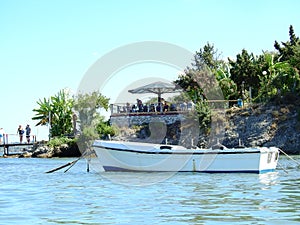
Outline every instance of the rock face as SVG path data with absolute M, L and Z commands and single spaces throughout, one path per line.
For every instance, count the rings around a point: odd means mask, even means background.
M 53 148 L 48 146 L 43 143 L 37 143 L 30 152 L 26 152 L 19 157 L 30 157 L 43 158 L 62 157 L 79 157 L 82 155 L 81 154 L 77 145 L 77 144 L 70 146 L 66 144 L 63 144 L 59 146 Z
M 300 154 L 300 117 L 299 104 L 278 104 L 276 105 L 256 105 L 239 109 L 232 109 L 227 111 L 226 115 L 227 125 L 222 143 L 229 147 L 237 146 L 240 139 L 245 146 L 275 146 L 290 154 Z

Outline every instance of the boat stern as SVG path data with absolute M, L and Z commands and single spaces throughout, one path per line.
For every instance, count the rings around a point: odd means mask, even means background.
M 279 149 L 276 147 L 272 147 L 266 148 L 268 147 L 262 147 L 261 149 L 260 147 L 261 155 L 259 165 L 259 173 L 262 173 L 275 171 L 275 169 L 276 169 L 279 157 Z

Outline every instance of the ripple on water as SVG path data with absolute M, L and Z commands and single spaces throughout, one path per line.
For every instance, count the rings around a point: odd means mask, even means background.
M 103 176 L 93 171 L 85 173 L 86 166 L 84 161 L 80 161 L 66 173 L 60 171 L 50 174 L 45 174 L 46 171 L 64 164 L 73 159 L 0 159 L 0 168 L 3 173 L 0 177 L 0 205 L 1 209 L 0 216 L 0 224 L 28 224 L 180 224 L 293 224 L 300 223 L 300 184 L 299 177 L 300 173 L 298 168 L 290 166 L 288 174 L 281 169 L 273 173 L 261 174 L 219 174 L 179 173 L 168 177 L 163 181 L 157 183 L 153 182 L 162 176 L 156 173 L 107 173 Z M 286 159 L 281 157 L 283 165 L 287 164 Z M 145 180 L 147 184 L 152 183 L 151 185 L 143 185 Z

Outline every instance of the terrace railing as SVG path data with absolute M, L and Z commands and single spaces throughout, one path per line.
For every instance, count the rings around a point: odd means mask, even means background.
M 163 113 L 185 112 L 186 112 L 194 110 L 195 108 L 194 104 L 191 102 L 184 102 L 180 103 L 170 103 L 167 111 L 164 110 L 163 105 L 164 104 L 158 103 L 143 104 L 140 108 L 137 104 L 122 103 L 118 103 L 110 104 L 110 107 L 111 115 L 125 114 L 134 113 L 145 113 L 149 114 L 154 113 L 152 114 Z M 243 107 L 243 103 L 240 98 L 237 100 L 209 100 L 208 102 L 212 107 L 217 109 L 220 108 L 224 109 L 225 108 L 229 108 L 230 103 L 235 104 L 239 107 Z

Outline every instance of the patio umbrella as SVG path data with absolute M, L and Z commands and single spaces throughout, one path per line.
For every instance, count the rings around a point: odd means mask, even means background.
M 173 84 L 174 83 L 170 83 L 158 81 L 158 82 L 151 83 L 144 86 L 143 86 L 127 91 L 133 94 L 138 94 L 153 93 L 158 95 L 158 102 L 161 102 L 161 95 L 164 93 L 174 93 L 180 91 L 181 89 Z

